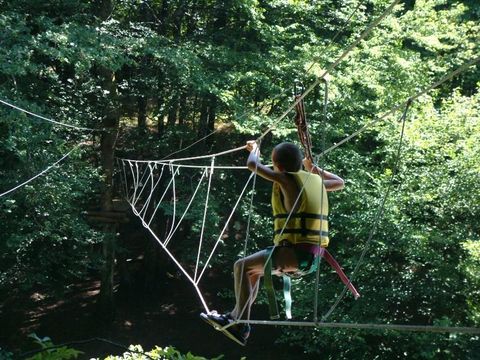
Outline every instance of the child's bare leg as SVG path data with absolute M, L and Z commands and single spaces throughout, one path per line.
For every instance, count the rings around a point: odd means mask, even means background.
M 241 318 L 245 319 L 249 317 L 250 309 L 251 305 L 255 299 L 258 288 L 259 279 L 263 275 L 265 258 L 265 250 L 263 250 L 241 259 L 234 263 L 234 286 L 236 301 L 236 305 L 231 314 L 234 319 Z
M 266 250 L 263 250 L 237 261 L 234 266 L 234 280 L 236 301 L 236 305 L 231 314 L 234 319 L 240 318 L 245 319 L 250 319 L 250 309 L 258 293 L 260 280 L 264 273 L 266 254 Z M 283 272 L 287 272 L 296 271 L 298 267 L 298 263 L 293 249 L 288 247 L 276 247 L 274 254 L 275 258 L 274 261 L 275 267 L 272 274 L 279 275 Z

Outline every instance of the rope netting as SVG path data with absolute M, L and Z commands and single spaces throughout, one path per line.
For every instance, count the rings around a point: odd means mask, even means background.
M 230 209 L 223 217 L 217 219 L 224 225 L 213 224 L 209 216 L 211 199 L 216 193 L 212 185 L 217 186 L 219 181 L 225 181 L 225 170 L 244 170 L 246 167 L 224 166 L 215 166 L 216 156 L 210 156 L 210 165 L 176 164 L 172 161 L 164 162 L 149 162 L 124 159 L 118 159 L 118 164 L 121 170 L 122 180 L 125 197 L 134 213 L 179 269 L 194 287 L 205 310 L 209 313 L 209 309 L 199 288 L 200 283 L 211 263 L 213 257 L 228 231 L 231 231 L 232 220 L 248 189 L 254 175 L 252 172 L 247 178 L 243 187 L 230 205 Z M 182 263 L 172 249 L 172 242 L 178 230 L 185 226 L 186 219 L 190 220 L 188 225 L 199 229 L 195 240 L 186 242 L 183 238 L 185 248 L 195 264 L 187 263 Z M 189 212 L 192 208 L 194 201 L 199 201 L 202 206 L 196 207 L 202 209 L 201 220 L 190 217 Z M 159 223 L 166 224 L 163 235 L 159 235 L 158 231 L 154 230 Z M 204 235 L 208 233 L 215 234 L 213 242 Z M 190 250 L 191 245 L 196 248 Z M 196 256 L 191 256 L 194 251 Z
M 118 159 L 118 165 L 121 171 L 122 187 L 126 198 L 133 212 L 195 289 L 206 312 L 210 311 L 200 289 L 200 284 L 211 264 L 242 203 L 248 201 L 245 206 L 250 208 L 243 252 L 246 256 L 256 179 L 256 170 L 245 176 L 245 184 L 228 206 L 229 210 L 221 218 L 221 224 L 215 224 L 215 229 L 210 228 L 212 222 L 209 217 L 217 181 L 225 181 L 221 178 L 228 171 L 245 171 L 246 166 L 236 166 L 216 165 L 217 158 L 243 150 L 245 146 L 235 148 L 208 155 L 194 156 L 164 160 L 148 160 Z M 234 323 L 255 323 L 269 325 L 287 325 L 327 327 L 341 327 L 370 329 L 448 332 L 480 333 L 479 328 L 463 328 L 405 325 L 357 324 L 341 324 L 323 322 L 334 310 L 345 294 L 346 286 L 329 311 L 323 316 L 321 321 L 317 321 L 317 295 L 315 299 L 314 321 L 310 322 L 243 320 L 238 320 Z M 270 127 L 257 138 L 259 142 L 295 109 L 300 102 L 335 69 L 362 40 L 387 16 L 391 13 L 400 0 L 394 0 L 382 14 L 369 24 L 366 28 L 321 75 L 278 116 Z M 339 142 L 326 149 L 322 145 L 322 153 L 316 156 L 317 159 L 342 145 L 375 124 L 402 109 L 406 109 L 411 102 L 466 70 L 473 65 L 480 61 L 480 56 L 467 62 L 431 85 L 418 92 L 380 116 L 365 125 Z M 172 243 L 183 240 L 175 234 L 188 222 L 194 222 L 197 230 L 195 241 L 196 249 L 186 249 L 190 254 L 191 263 L 182 263 L 174 252 L 178 250 Z M 0 99 L 1 104 L 44 121 L 82 131 L 103 131 L 103 129 L 91 129 L 67 124 L 36 114 Z M 28 180 L 0 194 L 1 197 L 15 191 L 43 174 L 60 163 L 82 144 L 75 147 L 53 164 Z M 367 250 L 373 234 L 371 233 L 354 271 L 356 273 Z M 215 131 L 185 148 L 165 156 L 168 157 L 190 148 L 207 137 L 213 135 Z M 189 213 L 194 208 L 203 210 L 194 220 Z M 198 160 L 209 160 L 209 164 L 191 163 Z M 378 217 L 382 214 L 384 201 L 379 206 Z M 158 227 L 161 223 L 163 235 L 159 235 Z M 250 188 L 250 200 L 244 199 Z M 316 293 L 318 295 L 318 272 L 317 270 Z M 194 206 L 195 201 L 201 202 L 201 207 Z M 402 127 L 406 117 L 404 112 Z M 215 234 L 213 238 L 205 234 Z M 299 200 L 302 188 L 295 203 Z M 403 134 L 402 130 L 399 151 Z M 384 200 L 388 196 L 387 190 Z

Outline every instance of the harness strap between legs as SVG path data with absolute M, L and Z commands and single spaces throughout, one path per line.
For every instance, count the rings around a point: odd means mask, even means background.
M 275 247 L 270 247 L 266 249 L 265 258 L 266 264 L 265 262 L 264 280 L 264 284 L 267 294 L 269 306 L 270 319 L 279 319 L 280 317 L 277 303 L 275 295 L 275 291 L 273 286 L 272 271 L 272 264 L 273 252 Z
M 283 291 L 285 303 L 285 308 L 286 318 L 288 319 L 292 319 L 292 314 L 291 310 L 292 306 L 291 287 L 291 277 L 287 275 L 282 275 L 283 281 Z

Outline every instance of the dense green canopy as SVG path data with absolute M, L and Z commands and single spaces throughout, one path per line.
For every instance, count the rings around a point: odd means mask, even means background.
M 36 175 L 81 143 L 65 160 L 29 184 L 0 198 L 0 293 L 22 292 L 40 287 L 60 294 L 66 286 L 89 275 L 100 277 L 101 245 L 119 230 L 88 223 L 84 210 L 99 207 L 110 187 L 104 134 L 98 129 L 108 129 L 114 136 L 112 148 L 116 156 L 140 159 L 159 159 L 217 131 L 180 154 L 184 156 L 212 153 L 240 146 L 274 124 L 274 130 L 262 142 L 262 154 L 267 161 L 272 146 L 281 141 L 298 142 L 292 113 L 283 120 L 274 122 L 291 104 L 294 81 L 299 80 L 309 87 L 391 2 L 384 0 L 305 1 L 301 0 L 138 0 L 66 1 L 0 0 L 0 99 L 53 120 L 96 131 L 67 128 L 0 104 L 0 194 Z M 476 65 L 417 99 L 409 109 L 398 170 L 394 168 L 400 131 L 400 109 L 320 159 L 322 166 L 341 175 L 346 181 L 345 190 L 331 195 L 331 250 L 349 274 L 353 271 L 365 246 L 393 172 L 397 171 L 392 190 L 355 280 L 363 297 L 356 301 L 347 296 L 330 316 L 329 321 L 348 322 L 480 326 L 480 185 L 480 65 Z M 465 63 L 480 56 L 480 2 L 473 0 L 404 0 L 330 73 L 328 115 L 323 118 L 323 85 L 318 85 L 305 99 L 314 153 L 318 154 Z M 480 351 L 478 336 L 286 328 L 281 342 L 302 346 L 305 352 L 333 359 L 475 359 Z M 227 216 L 225 208 L 242 188 L 248 175 L 225 172 L 224 181 L 216 183 L 209 210 L 207 238 L 214 238 L 217 225 Z M 258 181 L 250 229 L 251 251 L 271 244 L 269 184 Z M 294 287 L 295 314 L 298 319 L 313 317 L 314 278 L 298 280 Z M 343 286 L 326 270 L 320 277 L 320 312 L 328 311 Z M 227 271 L 243 251 L 243 243 L 230 237 L 211 266 Z M 201 200 L 193 206 L 181 235 L 195 248 L 203 212 Z M 243 240 L 249 208 L 245 202 L 236 217 L 231 233 Z M 244 165 L 244 156 L 236 154 L 221 160 L 231 165 Z M 191 187 L 188 175 L 176 187 Z M 119 251 L 129 252 L 129 243 L 123 239 Z M 114 196 L 122 196 L 114 174 Z M 161 230 L 164 225 L 160 219 L 155 225 Z M 192 260 L 193 253 L 179 255 Z

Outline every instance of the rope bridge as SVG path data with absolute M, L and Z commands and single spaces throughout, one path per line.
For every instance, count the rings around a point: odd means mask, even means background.
M 204 308 L 209 313 L 209 309 L 199 288 L 200 283 L 231 222 L 255 174 L 250 174 L 243 188 L 233 204 L 228 216 L 213 245 L 205 241 L 205 236 L 213 179 L 218 174 L 222 174 L 219 170 L 244 170 L 246 167 L 224 166 L 215 166 L 216 158 L 226 153 L 197 157 L 197 159 L 210 158 L 210 165 L 177 164 L 170 160 L 165 162 L 159 161 L 141 161 L 126 159 L 118 159 L 118 164 L 121 170 L 123 187 L 127 200 L 134 214 L 141 220 L 142 224 L 151 234 L 192 285 L 195 289 Z M 200 229 L 197 241 L 198 248 L 194 267 L 180 263 L 171 249 L 171 242 L 176 232 L 180 229 L 192 207 L 193 202 L 203 195 L 203 212 Z M 190 178 L 197 177 L 199 181 L 189 194 L 176 186 L 177 180 L 186 171 Z M 166 231 L 164 236 L 159 236 L 152 228 L 155 220 L 161 215 L 167 216 L 169 227 Z M 161 213 L 161 206 L 169 208 L 170 216 Z
M 200 256 L 204 241 L 203 237 L 208 206 L 209 193 L 214 172 L 220 169 L 245 169 L 245 167 L 225 166 L 215 166 L 215 158 L 242 150 L 246 147 L 242 146 L 210 155 L 195 156 L 160 161 L 123 159 L 119 159 L 119 164 L 122 170 L 126 196 L 134 214 L 140 218 L 144 227 L 148 230 L 194 287 L 206 312 L 210 312 L 199 288 L 199 284 L 239 204 L 253 179 L 252 194 L 254 189 L 256 172 L 251 173 L 235 203 L 226 221 L 224 226 L 205 261 L 201 260 Z M 179 263 L 168 247 L 170 241 L 180 225 L 198 192 L 200 185 L 203 181 L 207 181 L 207 193 L 205 200 L 201 232 L 198 245 L 197 259 L 193 272 L 189 273 L 186 267 Z M 332 307 L 327 312 L 319 322 L 315 316 L 314 321 L 293 321 L 237 320 L 226 327 L 245 322 L 252 324 L 303 326 L 387 330 L 435 332 L 452 332 L 476 334 L 480 333 L 480 329 L 473 327 L 459 327 L 381 324 L 352 324 L 330 323 L 325 322 L 326 318 L 331 314 L 346 293 L 348 286 L 346 285 Z M 404 107 L 404 112 L 402 116 L 402 131 L 399 144 L 398 154 L 399 154 L 403 135 L 403 127 L 405 122 L 406 110 L 413 100 L 442 84 L 480 61 L 480 57 L 477 57 L 449 73 L 431 85 L 408 98 L 404 103 L 395 106 L 389 111 L 361 127 L 358 131 L 348 136 L 343 140 L 322 152 L 322 156 L 350 140 L 374 124 Z M 176 207 L 175 178 L 182 168 L 195 169 L 200 170 L 202 174 L 198 184 L 179 220 L 175 221 Z M 164 199 L 168 188 L 172 188 L 173 212 L 170 229 L 163 239 L 155 234 L 150 225 L 157 212 L 159 205 Z M 172 176 L 158 203 L 152 202 L 152 196 L 155 192 L 161 179 L 167 172 Z M 376 221 L 355 269 L 352 278 L 359 269 L 374 233 L 376 226 Z M 181 164 L 186 161 L 193 161 L 201 159 L 210 159 L 211 165 Z M 377 214 L 377 221 L 383 211 L 383 206 L 390 190 L 388 190 L 380 204 Z M 294 109 L 302 100 L 304 96 L 297 96 L 295 103 L 289 106 Z M 274 127 L 271 127 L 258 138 L 259 142 Z M 248 230 L 245 242 L 245 251 L 248 239 Z
M 205 310 L 210 312 L 200 289 L 200 283 L 230 224 L 249 187 L 251 186 L 250 209 L 251 210 L 255 186 L 256 172 L 251 173 L 235 201 L 216 240 L 211 245 L 205 238 L 212 184 L 215 176 L 225 170 L 244 170 L 246 167 L 224 166 L 216 166 L 216 159 L 221 156 L 242 150 L 246 147 L 242 146 L 237 148 L 214 154 L 161 161 L 118 159 L 118 164 L 121 170 L 124 192 L 133 213 L 141 220 L 142 224 L 151 234 L 180 270 L 193 285 Z M 203 212 L 194 267 L 188 266 L 179 262 L 172 250 L 171 242 L 184 221 L 195 200 L 203 196 Z M 383 324 L 344 324 L 320 322 L 315 318 L 314 322 L 273 321 L 247 320 L 252 324 L 279 325 L 394 330 L 443 332 L 458 332 L 480 334 L 480 329 L 472 328 Z M 326 76 L 330 72 L 391 12 L 400 0 L 395 0 L 378 18 L 374 20 L 350 46 L 294 101 L 258 139 L 259 141 L 292 111 Z M 322 156 L 350 140 L 376 123 L 399 110 L 404 108 L 414 100 L 427 92 L 459 74 L 480 61 L 480 56 L 469 61 L 430 86 L 418 92 L 384 114 L 366 124 L 357 131 L 322 152 Z M 63 123 L 34 113 L 0 99 L 0 104 L 25 113 L 38 119 L 79 131 L 104 131 L 104 129 L 91 129 Z M 186 168 L 198 178 L 198 182 L 189 195 L 180 197 L 176 179 L 182 175 Z M 155 220 L 162 213 L 161 208 L 167 203 L 171 212 L 165 236 L 159 236 L 152 228 Z M 9 190 L 0 193 L 0 197 L 7 195 L 39 177 L 62 162 L 75 150 L 84 144 L 80 143 L 50 166 L 31 178 Z M 209 165 L 187 164 L 180 164 L 185 161 L 193 161 L 206 158 L 211 161 Z M 346 291 L 346 287 L 333 306 L 321 320 L 325 320 L 336 307 Z M 358 270 L 372 236 L 372 231 L 354 273 Z M 250 212 L 244 249 L 245 254 L 249 236 Z M 195 145 L 199 140 L 188 147 L 166 156 L 168 157 Z M 245 322 L 240 320 L 234 323 Z

